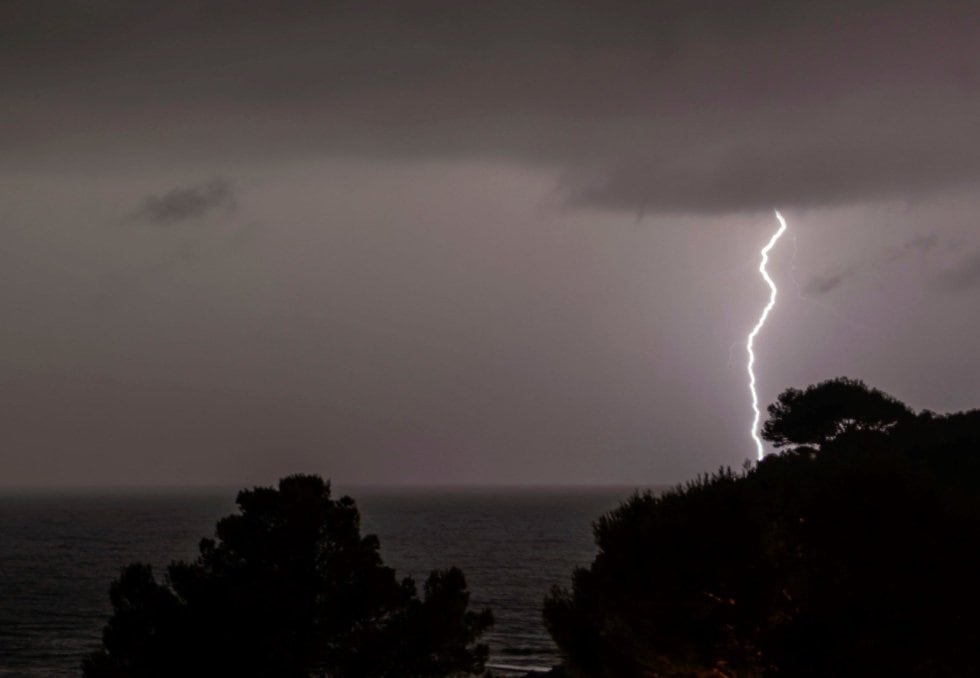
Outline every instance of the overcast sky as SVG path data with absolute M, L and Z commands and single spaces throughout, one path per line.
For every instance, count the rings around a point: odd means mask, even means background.
M 403 2 L 8 0 L 0 5 L 0 414 L 0 485 L 266 484 L 289 472 L 318 472 L 342 484 L 538 483 L 671 483 L 754 456 L 743 342 L 768 296 L 755 266 L 780 208 L 790 228 L 770 256 L 781 296 L 756 344 L 761 400 L 769 404 L 782 389 L 843 375 L 863 379 L 916 407 L 944 411 L 980 407 L 980 26 L 975 2 Z

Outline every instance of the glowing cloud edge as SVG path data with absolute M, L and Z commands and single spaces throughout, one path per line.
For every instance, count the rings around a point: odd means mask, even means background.
M 747 337 L 746 348 L 748 356 L 747 367 L 749 378 L 749 387 L 754 415 L 750 433 L 757 449 L 757 458 L 761 461 L 764 455 L 764 446 L 758 432 L 761 415 L 754 371 L 755 356 L 753 348 L 755 338 L 764 326 L 769 314 L 775 305 L 778 289 L 766 269 L 769 253 L 786 230 L 787 225 L 785 220 L 778 210 L 774 211 L 780 226 L 760 252 L 761 259 L 758 270 L 770 289 L 770 297 L 757 322 Z

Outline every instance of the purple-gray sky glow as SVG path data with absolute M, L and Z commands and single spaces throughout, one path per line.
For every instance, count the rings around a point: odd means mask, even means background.
M 11 0 L 0 5 L 0 303 L 5 329 L 0 334 L 0 486 L 266 484 L 289 472 L 316 472 L 343 484 L 651 484 L 675 482 L 753 457 L 743 343 L 769 293 L 755 269 L 779 208 L 790 225 L 769 264 L 782 296 L 755 344 L 762 405 L 784 390 L 843 375 L 862 379 L 920 409 L 957 410 L 980 406 L 980 27 L 974 2 L 467 2 L 192 2 Z

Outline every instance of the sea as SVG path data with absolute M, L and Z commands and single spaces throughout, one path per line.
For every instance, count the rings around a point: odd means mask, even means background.
M 82 657 L 97 647 L 110 610 L 108 587 L 124 565 L 136 561 L 150 563 L 159 576 L 173 559 L 193 560 L 200 538 L 212 535 L 217 519 L 234 512 L 235 488 L 200 489 L 0 491 L 0 676 L 79 676 Z M 378 534 L 384 562 L 421 584 L 431 570 L 457 565 L 466 575 L 473 609 L 491 607 L 496 625 L 482 638 L 490 647 L 489 667 L 494 676 L 519 676 L 548 670 L 561 660 L 541 621 L 542 600 L 554 584 L 569 586 L 573 568 L 589 565 L 596 553 L 591 530 L 592 522 L 630 496 L 634 488 L 352 488 L 348 490 L 361 511 L 363 532 Z

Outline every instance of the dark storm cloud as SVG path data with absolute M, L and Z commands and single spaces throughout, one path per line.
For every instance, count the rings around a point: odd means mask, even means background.
M 148 197 L 137 214 L 137 218 L 156 224 L 166 225 L 199 218 L 216 209 L 232 209 L 235 204 L 234 194 L 229 184 L 222 179 L 214 179 L 204 184 L 173 189 L 161 195 Z
M 7 119 L 0 143 L 32 158 L 103 153 L 118 161 L 134 152 L 176 162 L 212 162 L 216 158 L 270 159 L 310 154 L 394 158 L 494 157 L 551 168 L 559 174 L 570 202 L 652 212 L 723 212 L 773 206 L 820 206 L 926 194 L 973 185 L 980 176 L 980 135 L 976 135 L 976 112 L 980 107 L 975 3 L 951 1 L 747 2 L 394 2 L 390 3 L 134 2 L 71 3 L 35 0 L 4 3 L 0 11 L 1 96 Z
M 980 250 L 977 250 L 954 266 L 940 273 L 935 280 L 937 286 L 941 289 L 955 292 L 959 292 L 980 287 Z

